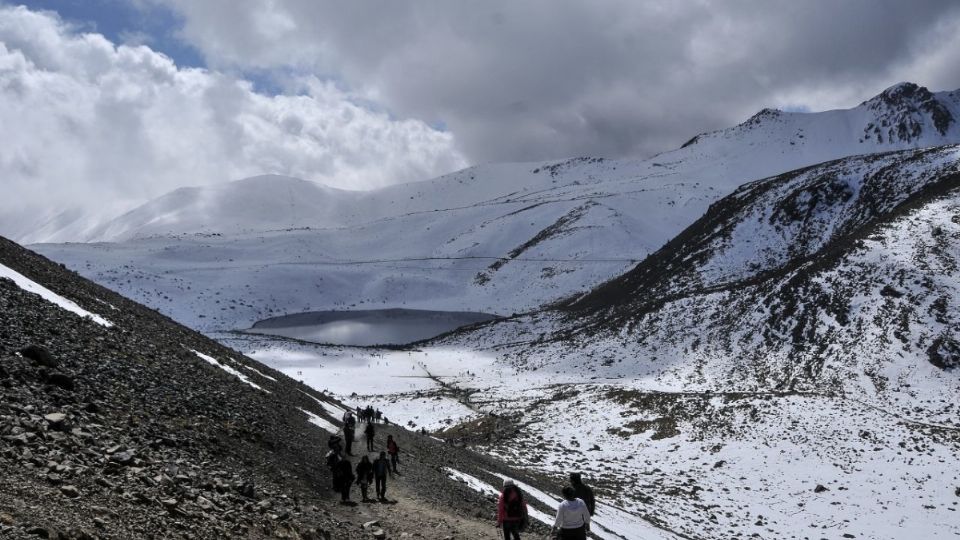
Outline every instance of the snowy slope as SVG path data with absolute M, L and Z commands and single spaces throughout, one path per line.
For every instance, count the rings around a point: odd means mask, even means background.
M 960 141 L 960 93 L 935 93 L 904 83 L 851 110 L 808 114 L 765 111 L 737 127 L 700 136 L 683 148 L 644 160 L 574 159 L 555 163 L 482 165 L 436 179 L 368 192 L 348 192 L 284 177 L 259 177 L 212 188 L 179 190 L 103 225 L 88 239 L 120 241 L 107 244 L 36 245 L 36 249 L 191 326 L 211 331 L 251 326 L 252 322 L 278 314 L 327 309 L 393 307 L 481 311 L 505 315 L 530 309 L 581 292 L 628 270 L 703 214 L 709 205 L 748 181 L 843 156 Z
M 477 366 L 473 376 L 458 375 L 445 381 L 497 416 L 502 440 L 489 444 L 489 451 L 559 476 L 571 466 L 586 470 L 618 503 L 638 514 L 656 515 L 671 528 L 698 538 L 730 538 L 738 535 L 783 538 L 808 530 L 819 538 L 946 538 L 960 535 L 960 478 L 955 465 L 960 446 L 960 224 L 960 148 L 956 146 L 848 159 L 745 185 L 632 271 L 558 310 L 536 313 L 452 337 L 422 353 L 427 357 L 445 356 L 444 365 Z M 468 418 L 452 432 L 484 445 L 484 428 Z
M 391 420 L 496 454 L 531 471 L 561 480 L 570 470 L 582 470 L 601 496 L 600 522 L 621 524 L 622 538 L 646 538 L 669 533 L 691 538 L 864 538 L 877 540 L 957 537 L 960 533 L 960 474 L 956 466 L 960 443 L 960 146 L 850 158 L 744 185 L 632 271 L 588 295 L 553 309 L 498 322 L 415 350 L 387 351 L 295 345 L 253 336 L 221 338 L 278 369 L 357 404 L 373 403 L 391 410 Z M 486 484 L 458 475 L 482 490 Z

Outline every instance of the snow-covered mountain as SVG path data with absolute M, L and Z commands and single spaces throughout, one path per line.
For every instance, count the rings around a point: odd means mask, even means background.
M 258 177 L 211 188 L 181 189 L 96 228 L 86 239 L 110 244 L 36 245 L 36 249 L 189 325 L 208 330 L 244 327 L 278 313 L 350 308 L 398 307 L 512 314 L 587 290 L 628 270 L 703 214 L 708 206 L 747 181 L 849 155 L 960 142 L 960 93 L 935 93 L 905 82 L 852 109 L 819 113 L 790 113 L 766 110 L 734 128 L 698 136 L 682 148 L 644 160 L 573 159 L 559 162 L 481 165 L 432 180 L 365 192 L 336 190 L 300 180 L 274 176 Z
M 293 179 L 266 177 L 223 186 L 221 193 L 191 189 L 128 214 L 99 229 L 103 243 L 35 246 L 50 257 L 208 333 L 241 327 L 272 315 L 337 308 L 397 307 L 522 313 L 403 351 L 326 347 L 250 335 L 216 334 L 218 338 L 268 365 L 355 405 L 372 403 L 389 408 L 391 420 L 503 457 L 533 475 L 555 483 L 573 469 L 583 470 L 603 500 L 596 530 L 602 538 L 944 538 L 958 535 L 960 359 L 960 96 L 901 84 L 851 110 L 809 114 L 764 111 L 737 127 L 699 136 L 680 149 L 645 160 L 577 159 L 554 163 L 482 165 L 434 180 L 363 193 L 328 191 Z M 491 487 L 455 470 L 446 472 L 482 492 Z M 290 201 L 316 212 L 274 214 Z M 283 185 L 299 186 L 296 197 L 275 196 Z M 230 220 L 232 207 L 248 209 L 250 218 Z
M 788 538 L 809 530 L 818 538 L 946 538 L 960 534 L 960 477 L 955 469 L 960 440 L 960 145 L 848 158 L 750 183 L 713 205 L 704 216 L 631 271 L 585 295 L 548 309 L 450 336 L 422 351 L 423 362 L 442 374 L 447 391 L 454 388 L 496 419 L 485 427 L 474 419 L 455 423 L 451 432 L 531 469 L 559 475 L 573 466 L 587 471 L 620 506 L 693 538 Z

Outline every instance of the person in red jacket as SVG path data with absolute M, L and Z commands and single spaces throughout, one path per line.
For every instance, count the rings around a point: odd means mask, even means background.
M 399 454 L 400 450 L 392 435 L 388 435 L 387 442 L 387 452 L 390 457 L 390 461 L 392 472 L 395 474 L 399 474 L 397 470 L 397 465 L 399 462 Z
M 502 527 L 504 540 L 514 540 L 520 540 L 520 534 L 526 526 L 527 520 L 527 506 L 521 491 L 512 480 L 506 479 L 503 484 L 503 488 L 497 504 L 497 526 Z

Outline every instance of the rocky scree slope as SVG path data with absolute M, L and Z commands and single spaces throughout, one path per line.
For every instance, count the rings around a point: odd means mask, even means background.
M 399 536 L 403 530 L 419 531 L 425 537 L 445 537 L 468 530 L 461 517 L 490 519 L 490 502 L 472 490 L 450 481 L 441 464 L 464 470 L 507 470 L 500 464 L 392 426 L 381 429 L 376 442 L 382 447 L 387 434 L 394 434 L 410 460 L 421 464 L 392 485 L 392 496 L 419 501 L 390 507 L 343 507 L 335 504 L 328 473 L 322 462 L 328 433 L 310 422 L 304 410 L 335 425 L 330 412 L 341 405 L 287 377 L 214 342 L 6 240 L 0 238 L 0 263 L 109 320 L 109 327 L 70 313 L 0 277 L 0 537 L 7 538 L 368 538 L 380 528 L 362 528 L 361 523 L 381 518 L 383 534 Z

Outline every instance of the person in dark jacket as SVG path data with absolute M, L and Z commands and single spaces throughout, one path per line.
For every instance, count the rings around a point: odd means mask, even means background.
M 525 526 L 527 518 L 527 507 L 522 493 L 513 480 L 505 479 L 503 485 L 503 490 L 499 497 L 497 505 L 497 527 L 503 529 L 503 540 L 520 540 L 519 534 Z
M 372 463 L 377 497 L 381 501 L 385 501 L 387 475 L 390 473 L 390 465 L 385 452 L 381 451 L 380 453 L 380 457 Z
M 371 452 L 375 450 L 374 445 L 375 429 L 372 420 L 367 423 L 365 428 L 364 433 L 366 440 L 367 447 L 367 451 Z
M 399 474 L 397 471 L 397 465 L 399 462 L 399 456 L 400 450 L 392 435 L 388 435 L 387 442 L 387 452 L 390 456 L 391 469 L 394 474 Z
M 360 487 L 363 502 L 369 501 L 368 494 L 368 489 L 373 479 L 373 465 L 370 461 L 368 456 L 364 455 L 358 463 L 355 470 L 356 474 L 356 482 Z
M 325 456 L 326 465 L 331 472 L 332 486 L 334 490 L 339 492 L 339 471 L 338 464 L 342 458 L 340 453 L 334 448 L 331 448 Z
M 582 500 L 586 505 L 590 516 L 593 516 L 595 512 L 595 499 L 593 491 L 591 488 L 583 483 L 581 473 L 576 472 L 569 475 L 570 485 L 574 490 L 576 497 Z
M 355 435 L 356 420 L 351 411 L 347 410 L 343 417 L 343 427 L 345 446 L 346 454 L 353 456 L 352 447 Z
M 346 503 L 350 501 L 350 492 L 354 479 L 352 465 L 348 459 L 342 459 L 336 464 L 337 472 L 337 480 L 338 486 L 341 496 L 341 502 Z

